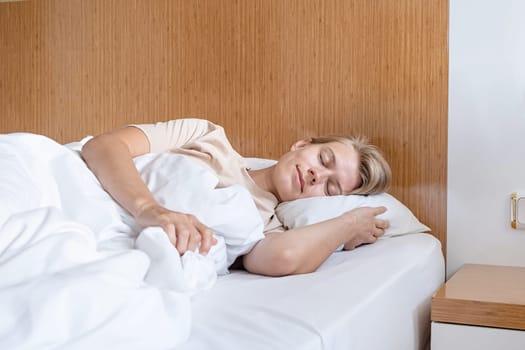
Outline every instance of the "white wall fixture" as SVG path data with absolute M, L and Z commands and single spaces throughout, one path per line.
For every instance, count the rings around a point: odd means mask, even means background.
M 511 195 L 511 227 L 515 229 L 525 229 L 525 194 L 521 193 L 513 192 Z

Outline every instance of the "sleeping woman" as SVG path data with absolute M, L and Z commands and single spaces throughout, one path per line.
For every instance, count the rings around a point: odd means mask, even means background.
M 276 163 L 269 167 L 256 170 L 249 169 L 245 159 L 233 149 L 222 127 L 201 119 L 178 119 L 156 124 L 132 125 L 93 137 L 82 149 L 82 157 L 108 193 L 135 218 L 136 222 L 143 227 L 154 226 L 162 227 L 180 254 L 198 249 L 204 255 L 216 242 L 211 230 L 203 224 L 193 215 L 169 210 L 160 205 L 141 178 L 133 162 L 133 158 L 148 153 L 161 153 L 168 152 L 185 155 L 210 168 L 219 177 L 219 186 L 224 187 L 236 184 L 244 186 L 250 193 L 263 220 L 265 237 L 256 244 L 252 250 L 242 257 L 243 268 L 253 273 L 275 276 L 313 272 L 342 244 L 347 251 L 365 243 L 374 243 L 388 226 L 388 222 L 375 217 L 387 210 L 383 207 L 354 209 L 336 218 L 312 225 L 286 230 L 273 213 L 278 203 L 307 197 L 352 194 L 373 194 L 385 191 L 390 183 L 391 172 L 388 164 L 376 147 L 368 144 L 363 138 L 323 137 L 297 141 Z

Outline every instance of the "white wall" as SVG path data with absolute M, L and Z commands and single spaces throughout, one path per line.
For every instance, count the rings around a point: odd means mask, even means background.
M 464 263 L 474 263 L 525 266 L 525 230 L 513 230 L 510 226 L 510 193 L 514 191 L 525 191 L 525 0 L 450 0 L 449 55 L 449 120 L 448 163 L 448 218 L 447 273 L 449 277 Z

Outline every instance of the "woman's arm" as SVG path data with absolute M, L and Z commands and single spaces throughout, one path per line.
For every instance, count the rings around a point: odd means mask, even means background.
M 387 221 L 376 218 L 376 216 L 386 211 L 385 206 L 377 208 L 358 208 L 344 214 L 339 217 L 316 224 L 288 230 L 283 232 L 267 234 L 265 238 L 257 243 L 255 247 L 243 258 L 244 267 L 250 272 L 272 276 L 280 276 L 313 272 L 340 246 L 344 244 L 345 249 L 353 249 L 363 243 L 374 243 L 378 237 L 384 234 L 384 229 L 388 227 Z
M 118 203 L 132 214 L 141 227 L 152 226 L 161 226 L 166 232 L 170 240 L 181 254 L 188 250 L 195 250 L 200 242 L 200 252 L 204 254 L 208 252 L 212 245 L 216 242 L 212 235 L 211 230 L 202 224 L 192 215 L 171 211 L 159 205 L 141 178 L 133 162 L 133 158 L 149 152 L 150 148 L 149 142 L 145 134 L 139 129 L 135 127 L 127 127 L 109 132 L 95 137 L 85 144 L 81 153 L 84 160 L 106 190 Z

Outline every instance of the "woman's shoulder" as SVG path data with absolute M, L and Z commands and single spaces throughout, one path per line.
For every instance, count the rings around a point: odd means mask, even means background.
M 149 141 L 151 146 L 151 152 L 159 153 L 183 146 L 198 139 L 210 134 L 219 134 L 223 135 L 224 131 L 222 127 L 206 119 L 192 118 L 179 118 L 155 123 L 139 124 L 129 125 L 139 128 L 145 134 Z

